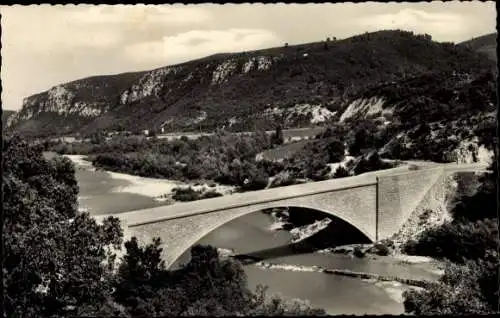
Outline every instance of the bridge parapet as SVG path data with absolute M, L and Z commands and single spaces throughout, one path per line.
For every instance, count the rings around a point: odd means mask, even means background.
M 260 202 L 236 206 L 230 206 L 219 210 L 207 209 L 210 205 L 205 205 L 206 211 L 202 213 L 194 213 L 177 216 L 168 216 L 169 206 L 164 207 L 164 214 L 162 218 L 156 217 L 152 221 L 139 223 L 127 221 L 122 215 L 117 215 L 128 224 L 128 236 L 135 236 L 144 244 L 151 241 L 152 237 L 161 237 L 163 252 L 162 257 L 170 267 L 185 251 L 209 233 L 221 226 L 239 217 L 266 209 L 281 207 L 296 207 L 321 211 L 343 220 L 357 228 L 371 240 L 375 239 L 375 230 L 376 218 L 374 212 L 376 208 L 376 185 L 373 181 L 353 187 L 348 187 L 304 195 L 288 196 Z

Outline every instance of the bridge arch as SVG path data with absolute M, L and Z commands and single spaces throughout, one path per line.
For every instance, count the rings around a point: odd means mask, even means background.
M 217 222 L 210 223 L 210 225 L 203 227 L 200 231 L 196 231 L 196 235 L 191 235 L 188 239 L 172 249 L 168 251 L 169 259 L 167 266 L 168 268 L 178 261 L 180 257 L 184 255 L 189 249 L 206 236 L 220 228 L 226 224 L 237 219 L 254 213 L 258 213 L 264 210 L 276 208 L 298 208 L 306 210 L 313 210 L 340 220 L 344 222 L 360 232 L 368 241 L 373 242 L 374 240 L 373 235 L 362 228 L 357 225 L 356 222 L 345 213 L 331 211 L 334 209 L 326 209 L 321 207 L 304 204 L 296 203 L 288 205 L 283 205 L 278 202 L 275 204 L 269 204 L 264 207 L 265 208 L 253 206 L 245 209 L 239 213 L 228 213 L 226 217 Z
M 150 242 L 152 237 L 161 237 L 163 244 L 163 258 L 169 267 L 175 260 L 202 238 L 219 227 L 239 217 L 265 209 L 285 207 L 295 207 L 319 211 L 340 219 L 356 228 L 371 241 L 387 238 L 399 231 L 411 214 L 431 208 L 440 208 L 444 190 L 445 176 L 458 169 L 454 166 L 444 170 L 442 166 L 432 167 L 418 171 L 407 171 L 404 167 L 386 170 L 383 176 L 378 176 L 380 172 L 351 177 L 251 192 L 222 197 L 127 212 L 117 215 L 123 223 L 125 241 L 134 235 L 141 242 Z M 375 180 L 370 178 L 377 176 Z
M 356 228 L 371 241 L 375 241 L 377 233 L 377 219 L 376 215 L 377 203 L 377 183 L 369 181 L 353 185 L 336 187 L 325 190 L 302 192 L 298 191 L 305 185 L 294 186 L 265 190 L 265 200 L 258 191 L 226 197 L 209 199 L 155 208 L 150 211 L 136 211 L 120 215 L 124 225 L 127 226 L 126 237 L 136 236 L 141 242 L 150 242 L 153 237 L 161 237 L 163 250 L 162 257 L 169 267 L 187 250 L 202 238 L 224 224 L 244 215 L 271 208 L 294 207 L 316 210 L 333 216 L 342 220 Z M 318 187 L 337 182 L 326 181 L 313 186 Z

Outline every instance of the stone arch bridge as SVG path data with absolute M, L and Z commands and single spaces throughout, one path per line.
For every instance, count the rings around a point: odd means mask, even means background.
M 357 176 L 236 194 L 208 199 L 127 212 L 112 215 L 121 219 L 125 239 L 135 236 L 143 243 L 149 243 L 153 237 L 161 237 L 163 246 L 163 257 L 168 267 L 198 241 L 209 233 L 232 220 L 247 214 L 271 208 L 284 207 L 299 207 L 321 211 L 346 221 L 359 230 L 372 242 L 387 238 L 397 233 L 412 214 L 427 209 L 432 209 L 444 202 L 446 177 L 455 172 L 464 171 L 477 171 L 486 168 L 473 165 L 440 164 L 425 164 L 417 170 L 410 171 L 407 166 L 367 173 Z M 99 221 L 110 215 L 94 216 Z

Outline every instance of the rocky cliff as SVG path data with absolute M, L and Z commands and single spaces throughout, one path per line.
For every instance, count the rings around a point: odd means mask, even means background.
M 435 72 L 456 72 L 462 74 L 477 74 L 491 66 L 492 62 L 465 46 L 434 42 L 429 35 L 421 35 L 400 31 L 379 31 L 337 41 L 321 42 L 255 51 L 230 54 L 220 54 L 185 63 L 144 72 L 86 78 L 54 87 L 48 91 L 26 98 L 11 127 L 20 133 L 39 136 L 46 135 L 75 134 L 87 135 L 98 130 L 123 130 L 158 129 L 162 128 L 166 131 L 213 130 L 219 127 L 236 130 L 272 129 L 277 121 L 289 128 L 316 124 L 331 120 L 346 120 L 350 113 L 359 113 L 359 109 L 364 109 L 367 116 L 375 116 L 383 110 L 384 99 L 380 96 L 361 96 L 366 90 L 381 84 L 395 84 L 402 80 Z

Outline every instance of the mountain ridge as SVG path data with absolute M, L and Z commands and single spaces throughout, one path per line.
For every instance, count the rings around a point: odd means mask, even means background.
M 496 62 L 497 60 L 497 54 L 496 50 L 497 44 L 497 32 L 492 33 L 488 34 L 473 38 L 473 39 L 459 43 L 457 45 L 467 46 L 474 51 L 486 54 L 489 58 Z
M 430 35 L 416 35 L 411 32 L 390 30 L 368 33 L 337 41 L 326 41 L 237 53 L 221 53 L 194 60 L 145 71 L 88 77 L 56 86 L 47 91 L 27 97 L 11 128 L 23 134 L 35 136 L 69 134 L 86 135 L 99 130 L 122 130 L 159 129 L 163 126 L 167 131 L 212 130 L 222 126 L 235 130 L 272 129 L 277 121 L 290 129 L 320 123 L 339 116 L 355 97 L 371 86 L 398 81 L 438 70 L 443 72 L 478 73 L 491 66 L 491 61 L 487 61 L 467 46 L 433 42 Z

